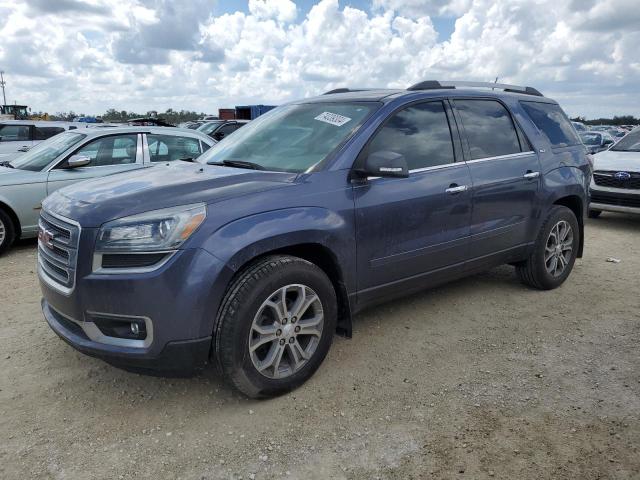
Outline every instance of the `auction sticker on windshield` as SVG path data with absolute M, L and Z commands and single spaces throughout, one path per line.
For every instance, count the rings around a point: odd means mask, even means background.
M 319 115 L 315 117 L 315 119 L 333 125 L 337 126 L 341 126 L 345 124 L 351 120 L 351 118 L 337 114 L 329 112 L 324 112 Z

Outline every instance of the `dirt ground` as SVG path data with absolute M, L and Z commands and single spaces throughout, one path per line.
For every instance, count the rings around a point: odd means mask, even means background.
M 372 309 L 356 317 L 353 340 L 336 338 L 327 360 L 309 383 L 291 394 L 269 401 L 250 401 L 226 387 L 213 368 L 193 379 L 162 379 L 127 373 L 78 353 L 57 338 L 44 321 L 39 306 L 40 296 L 35 273 L 35 242 L 22 242 L 0 261 L 0 479 L 123 479 L 135 478 L 232 479 L 311 478 L 364 479 L 491 478 L 514 479 L 640 479 L 640 218 L 607 213 L 587 225 L 586 252 L 566 284 L 553 292 L 539 292 L 520 286 L 511 267 L 504 267 Z M 620 263 L 606 262 L 607 256 L 621 259 Z

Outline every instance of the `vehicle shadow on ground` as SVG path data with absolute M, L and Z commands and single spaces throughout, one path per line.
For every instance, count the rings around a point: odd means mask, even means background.
M 619 231 L 640 231 L 640 215 L 636 215 L 608 212 L 602 212 L 600 216 L 596 219 L 587 219 L 586 228 L 593 226 L 600 226 Z

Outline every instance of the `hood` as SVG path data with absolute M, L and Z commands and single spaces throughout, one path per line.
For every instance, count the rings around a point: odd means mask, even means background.
M 144 212 L 173 206 L 200 203 L 209 204 L 266 190 L 285 187 L 292 184 L 297 174 L 268 172 L 184 162 L 171 163 L 81 182 L 57 191 L 43 202 L 43 208 L 77 220 L 85 227 L 96 227 L 109 220 Z
M 640 172 L 640 152 L 628 152 L 607 150 L 599 153 L 594 156 L 594 170 L 624 171 L 635 172 Z

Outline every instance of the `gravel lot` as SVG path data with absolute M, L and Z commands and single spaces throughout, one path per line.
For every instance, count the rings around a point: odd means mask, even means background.
M 586 252 L 566 284 L 553 292 L 538 292 L 521 286 L 508 266 L 372 309 L 357 317 L 352 341 L 337 337 L 326 361 L 309 383 L 291 394 L 270 401 L 251 401 L 225 387 L 213 368 L 193 379 L 162 379 L 127 373 L 77 353 L 56 337 L 43 320 L 35 271 L 35 242 L 22 242 L 0 261 L 0 479 L 178 478 L 197 479 L 337 478 L 341 479 L 496 478 L 512 479 L 537 478 L 616 479 L 640 477 L 640 218 L 605 213 L 600 219 L 588 223 Z M 607 256 L 621 259 L 620 264 L 606 262 Z

